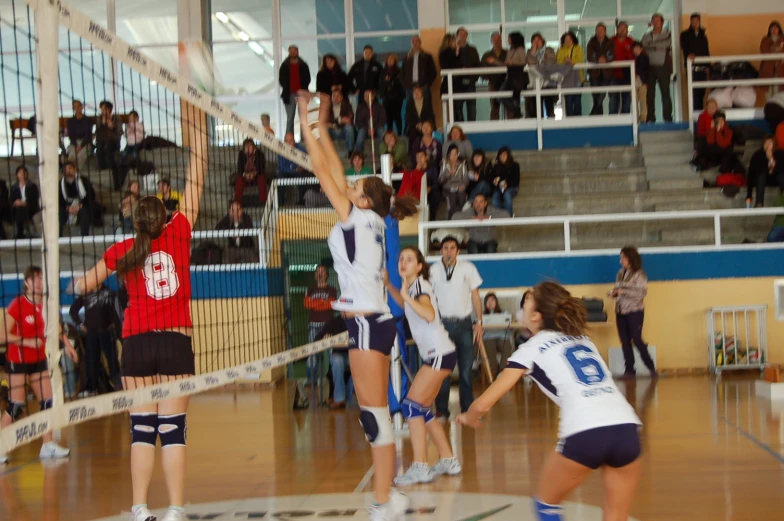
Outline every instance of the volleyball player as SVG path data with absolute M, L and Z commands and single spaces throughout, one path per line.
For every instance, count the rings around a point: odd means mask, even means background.
M 78 294 L 94 291 L 114 272 L 123 280 L 129 294 L 129 305 L 125 312 L 123 327 L 122 379 L 124 388 L 129 390 L 188 377 L 195 373 L 192 337 L 190 269 L 191 231 L 198 215 L 204 177 L 205 134 L 197 132 L 192 121 L 188 125 L 190 153 L 185 191 L 178 211 L 174 211 L 167 224 L 167 210 L 162 201 L 154 196 L 143 197 L 135 205 L 132 215 L 136 237 L 119 242 L 109 248 L 99 262 L 82 278 L 75 283 L 74 292 Z M 147 507 L 147 497 L 154 467 L 156 440 L 161 438 L 161 456 L 170 505 L 162 521 L 183 521 L 187 519 L 184 509 L 184 492 L 187 395 L 131 409 L 131 468 L 133 492 L 132 521 L 154 521 L 158 520 Z
M 429 266 L 420 250 L 414 247 L 406 247 L 401 250 L 399 260 L 399 271 L 403 282 L 400 290 L 387 280 L 387 286 L 391 295 L 399 305 L 404 306 L 406 318 L 424 364 L 417 373 L 406 397 L 401 404 L 401 410 L 408 423 L 413 453 L 413 462 L 404 475 L 397 477 L 394 483 L 399 486 L 431 482 L 438 474 L 458 475 L 462 470 L 459 461 L 455 458 L 442 424 L 434 417 L 432 406 L 444 380 L 451 374 L 456 364 L 455 347 L 441 321 L 436 299 L 429 281 Z M 432 469 L 427 462 L 427 437 L 428 433 L 438 449 L 439 460 Z
M 5 314 L 5 341 L 8 345 L 6 356 L 5 369 L 8 376 L 9 392 L 7 407 L 2 413 L 2 427 L 6 428 L 14 421 L 21 417 L 25 410 L 26 385 L 30 387 L 40 403 L 40 410 L 50 409 L 53 404 L 53 393 L 48 368 L 45 345 L 46 340 L 45 323 L 43 314 L 44 300 L 44 284 L 41 267 L 31 266 L 25 270 L 23 277 L 24 293 L 10 302 Z M 43 436 L 43 442 L 39 455 L 41 459 L 68 457 L 70 450 L 54 443 L 51 431 Z M 66 335 L 61 331 L 60 339 L 65 346 L 66 356 L 77 362 L 77 355 Z M 0 453 L 0 465 L 8 460 L 6 455 Z
M 397 198 L 392 210 L 393 189 L 375 176 L 360 179 L 350 185 L 346 183 L 343 167 L 329 135 L 326 122 L 331 110 L 329 96 L 322 96 L 318 125 L 320 137 L 317 142 L 308 123 L 308 105 L 311 95 L 306 91 L 299 91 L 298 98 L 302 133 L 311 161 L 312 169 L 338 216 L 338 222 L 329 234 L 328 243 L 340 284 L 341 296 L 332 306 L 345 317 L 349 338 L 349 361 L 360 408 L 360 422 L 370 443 L 374 468 L 374 501 L 370 509 L 370 521 L 396 521 L 404 516 L 408 507 L 408 498 L 390 488 L 394 472 L 394 441 L 388 405 L 389 356 L 396 336 L 396 325 L 387 303 L 384 278 L 386 260 L 384 235 L 385 229 L 384 218 L 391 213 L 398 220 L 416 212 L 416 201 L 410 198 Z
M 641 423 L 633 409 L 615 385 L 608 369 L 595 346 L 586 335 L 587 313 L 582 302 L 559 285 L 552 282 L 544 282 L 535 287 L 524 303 L 524 324 L 535 335 L 509 358 L 507 367 L 498 378 L 472 405 L 467 412 L 457 418 L 458 423 L 476 428 L 481 424 L 481 418 L 524 375 L 529 375 L 560 408 L 559 443 L 546 462 L 540 478 L 535 504 L 538 521 L 562 521 L 562 500 L 584 481 L 593 470 L 602 468 L 604 488 L 603 521 L 623 521 L 627 519 L 641 472 L 641 449 L 638 433 Z

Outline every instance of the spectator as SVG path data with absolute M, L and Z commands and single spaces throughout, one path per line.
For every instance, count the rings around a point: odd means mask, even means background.
M 453 216 L 457 211 L 461 210 L 467 199 L 466 189 L 468 184 L 468 174 L 465 162 L 459 156 L 458 147 L 455 145 L 451 145 L 445 158 L 444 159 L 438 179 L 447 202 L 448 215 L 448 219 L 452 219 Z
M 469 254 L 488 253 L 497 253 L 498 243 L 495 236 L 496 228 L 492 226 L 485 227 L 471 227 L 468 231 L 469 237 L 467 245 Z M 494 218 L 507 218 L 511 216 L 505 210 L 489 206 L 487 198 L 481 194 L 477 194 L 473 201 L 472 208 L 456 213 L 452 218 L 454 220 L 487 220 Z
M 760 52 L 764 54 L 771 53 L 784 53 L 784 35 L 782 35 L 781 25 L 776 21 L 772 21 L 769 26 L 768 32 L 766 36 L 762 38 L 760 45 Z M 766 60 L 760 62 L 760 78 L 784 78 L 784 60 Z M 782 85 L 769 87 L 770 95 L 782 90 Z
M 634 39 L 628 36 L 628 24 L 624 21 L 619 21 L 616 30 L 616 34 L 610 39 L 614 42 L 615 48 L 615 61 L 634 61 L 635 57 L 632 48 L 635 42 Z M 620 114 L 628 114 L 631 110 L 631 92 L 610 93 L 610 103 L 609 114 L 618 114 L 620 109 Z M 631 81 L 631 67 L 620 67 L 614 70 L 615 81 L 618 85 L 625 86 L 633 85 Z
M 502 98 L 501 102 L 505 107 L 508 116 L 517 119 L 522 117 L 522 113 L 520 107 L 520 98 L 522 91 L 528 88 L 529 82 L 529 76 L 525 71 L 525 67 L 527 63 L 527 57 L 524 38 L 521 32 L 511 32 L 508 37 L 508 42 L 510 47 L 506 57 L 505 63 L 507 67 L 507 75 L 500 89 L 501 91 L 512 90 L 512 98 Z
M 96 143 L 98 166 L 99 170 L 108 168 L 112 170 L 112 174 L 114 190 L 121 190 L 124 184 L 126 171 L 119 169 L 117 160 L 120 148 L 120 142 L 123 130 L 121 121 L 117 115 L 113 114 L 113 104 L 108 101 L 101 101 L 100 106 L 101 114 L 97 120 L 96 129 Z
M 501 34 L 496 31 L 491 34 L 490 40 L 491 42 L 491 49 L 484 53 L 481 59 L 482 66 L 493 67 L 506 67 L 507 50 L 503 48 Z M 488 87 L 491 92 L 500 91 L 506 76 L 505 74 L 491 74 L 483 76 L 488 82 Z M 491 98 L 491 103 L 490 120 L 500 120 L 500 102 L 498 98 Z
M 256 185 L 258 189 L 259 202 L 262 206 L 266 203 L 268 190 L 268 182 L 265 172 L 265 159 L 260 147 L 259 149 L 251 138 L 246 138 L 243 143 L 243 147 L 238 154 L 237 173 L 234 190 L 234 202 L 241 202 L 244 191 L 247 186 Z
M 133 208 L 140 198 L 140 186 L 138 181 L 132 181 L 129 185 L 128 189 L 124 194 L 120 204 L 120 210 L 122 226 L 122 232 L 126 234 L 134 233 L 132 214 Z
M 427 155 L 422 149 L 416 153 L 416 163 L 413 170 L 404 170 L 402 181 L 397 196 L 402 197 L 408 195 L 419 199 L 421 195 L 421 182 L 427 171 Z M 432 190 L 428 182 L 427 189 L 428 193 Z
M 556 56 L 555 52 L 551 47 L 547 47 L 544 37 L 539 33 L 534 33 L 531 39 L 531 48 L 527 51 L 526 60 L 529 67 L 535 67 L 541 65 L 551 65 L 556 63 Z M 559 96 L 541 96 L 545 110 L 545 115 L 549 118 L 555 118 L 554 106 Z M 536 96 L 531 96 L 526 99 L 526 112 L 528 117 L 536 117 Z M 549 82 L 545 82 L 543 88 L 550 87 Z
M 329 131 L 331 138 L 335 141 L 342 139 L 346 140 L 346 146 L 349 158 L 354 149 L 356 136 L 354 126 L 354 112 L 350 103 L 343 93 L 341 89 L 335 89 L 332 93 L 332 110 L 328 124 Z
M 410 99 L 406 106 L 406 133 L 410 145 L 422 136 L 422 124 L 426 121 L 433 121 L 435 117 L 432 105 L 426 92 L 422 86 L 416 85 L 413 89 L 412 99 Z
M 15 239 L 29 238 L 27 231 L 33 221 L 34 216 L 41 211 L 40 198 L 40 192 L 38 186 L 34 183 L 29 181 L 29 173 L 24 165 L 17 167 L 15 174 L 17 181 L 12 187 L 10 192 L 11 212 L 15 228 L 14 235 Z
M 363 154 L 366 139 L 371 135 L 371 139 L 381 139 L 387 119 L 385 110 L 372 90 L 364 90 L 365 98 L 359 104 L 357 108 L 355 121 L 357 129 L 357 136 L 354 151 Z M 372 136 L 371 133 L 371 121 L 372 123 Z
M 466 27 L 461 27 L 457 30 L 456 39 L 456 54 L 461 68 L 475 68 L 482 67 L 477 49 L 467 43 L 468 33 Z M 466 121 L 463 117 L 463 104 L 465 103 L 467 110 L 467 121 L 472 121 L 476 121 L 476 99 L 470 99 L 468 100 L 457 100 L 454 102 L 455 112 L 455 121 Z M 454 92 L 465 93 L 475 93 L 478 76 L 474 75 L 463 75 L 457 77 L 453 89 Z
M 784 242 L 784 214 L 779 214 L 775 216 L 772 227 L 767 237 L 767 242 L 771 243 L 776 242 Z M 780 193 L 775 200 L 772 206 L 781 208 L 784 207 L 784 193 Z
M 266 132 L 272 134 L 274 137 L 275 133 L 271 126 L 271 119 L 269 114 L 265 113 L 261 114 L 261 120 L 262 126 Z
M 451 146 L 454 145 L 458 148 L 459 155 L 462 160 L 466 161 L 473 155 L 473 148 L 472 144 L 465 134 L 460 126 L 454 125 L 450 130 L 449 134 L 442 147 L 444 157 Z
M 410 149 L 409 152 L 413 160 L 418 151 L 423 150 L 426 152 L 428 159 L 428 168 L 440 168 L 442 156 L 442 145 L 433 135 L 434 124 L 429 120 L 422 123 L 422 137 L 418 139 Z
M 726 122 L 726 117 L 724 113 L 720 111 L 714 115 L 713 124 L 707 135 L 707 145 L 705 149 L 705 155 L 704 166 L 719 164 L 720 168 L 720 173 L 728 173 L 734 171 L 735 161 L 735 156 L 733 148 L 733 131 Z
M 278 167 L 277 169 L 279 178 L 290 178 L 298 176 L 300 174 L 304 173 L 304 169 L 297 164 L 282 155 L 278 155 Z M 283 139 L 285 143 L 300 150 L 305 150 L 302 145 L 295 142 L 295 138 L 293 132 L 287 132 Z
M 514 161 L 509 147 L 503 146 L 498 152 L 496 162 L 492 173 L 495 190 L 491 200 L 494 207 L 505 209 L 510 216 L 514 216 L 513 205 L 513 201 L 517 194 L 519 189 L 520 177 L 520 168 L 518 163 Z
M 469 194 L 469 200 L 473 201 L 476 195 L 483 194 L 487 199 L 493 194 L 493 187 L 492 168 L 486 157 L 484 150 L 478 149 L 473 152 L 471 162 L 469 165 L 469 184 L 467 190 Z
M 485 330 L 483 337 L 486 353 L 493 377 L 496 378 L 501 370 L 506 367 L 508 358 L 510 357 L 513 350 L 512 335 L 509 329 L 496 329 L 494 330 Z M 495 293 L 491 292 L 486 294 L 484 301 L 484 309 L 483 318 L 488 315 L 507 315 L 511 323 L 511 316 L 502 310 L 499 304 Z
M 279 71 L 279 82 L 281 89 L 281 98 L 286 110 L 287 119 L 286 128 L 286 133 L 293 133 L 296 110 L 296 95 L 299 90 L 308 89 L 311 79 L 309 68 L 306 62 L 299 57 L 299 51 L 297 45 L 290 45 L 288 49 L 288 56 L 281 65 Z
M 366 100 L 365 91 L 371 91 L 375 94 L 378 91 L 383 68 L 379 62 L 375 59 L 372 45 L 366 45 L 363 49 L 363 58 L 355 63 L 351 68 L 348 74 L 352 89 L 357 92 L 357 107 Z M 358 107 L 357 112 L 360 112 Z
M 328 400 L 330 409 L 339 409 L 345 407 L 346 403 L 353 394 L 353 381 L 351 377 L 347 375 L 349 366 L 347 345 L 346 347 L 336 347 L 331 348 L 330 359 L 330 367 L 331 371 L 327 373 L 327 378 L 330 379 L 330 389 L 332 401 Z M 315 341 L 323 340 L 347 331 L 345 319 L 341 317 L 337 317 L 328 322 L 315 338 Z
M 67 121 L 67 131 L 70 144 L 67 150 L 68 160 L 72 162 L 76 165 L 84 165 L 89 155 L 91 155 L 93 150 L 92 140 L 94 120 L 85 116 L 83 112 L 83 106 L 82 102 L 78 100 L 74 100 L 72 104 L 74 112 L 74 116 Z
M 707 138 L 712 128 L 715 128 L 715 122 L 714 117 L 718 111 L 718 105 L 715 100 L 709 99 L 703 111 L 698 118 L 697 127 L 695 135 L 695 154 L 692 163 L 698 171 L 708 168 L 706 157 L 707 151 Z
M 11 199 L 7 183 L 4 179 L 0 179 L 0 240 L 6 240 L 7 238 L 4 222 L 10 220 L 11 216 L 11 205 L 10 207 Z
M 309 315 L 308 332 L 308 342 L 313 343 L 316 337 L 326 324 L 332 321 L 335 314 L 331 306 L 332 302 L 337 301 L 337 290 L 328 284 L 329 270 L 326 266 L 321 264 L 316 267 L 315 274 L 316 285 L 308 288 L 306 294 L 304 301 L 304 306 Z M 308 378 L 309 382 L 314 382 L 314 378 L 313 371 L 316 367 L 316 357 L 322 355 L 318 354 L 308 358 L 307 362 Z
M 75 162 L 67 161 L 64 166 L 64 176 L 60 179 L 59 188 L 60 236 L 62 236 L 66 224 L 70 225 L 79 224 L 81 236 L 89 236 L 92 206 L 95 200 L 95 193 L 92 185 L 88 179 L 78 174 Z
M 405 143 L 399 140 L 393 129 L 388 129 L 383 135 L 383 141 L 379 148 L 379 155 L 390 154 L 393 156 L 393 167 L 395 171 L 402 171 L 407 167 L 408 159 Z
M 122 154 L 121 163 L 127 166 L 129 156 L 135 164 L 138 160 L 145 134 L 144 127 L 140 121 L 138 112 L 132 110 L 128 116 L 128 122 L 125 127 L 126 146 Z
M 351 157 L 351 165 L 346 170 L 345 174 L 347 177 L 354 176 L 364 176 L 373 175 L 371 168 L 365 165 L 364 156 L 358 152 L 354 152 Z
M 588 61 L 595 64 L 603 64 L 615 61 L 615 45 L 606 35 L 606 25 L 601 22 L 596 25 L 595 35 L 589 42 L 587 48 Z M 589 71 L 590 83 L 592 87 L 613 85 L 614 81 L 614 73 L 613 69 L 607 68 L 602 69 L 592 69 Z M 592 93 L 593 103 L 590 115 L 603 115 L 603 104 L 607 93 Z
M 643 45 L 639 42 L 635 42 L 633 46 L 633 51 L 635 58 L 635 74 L 636 72 L 635 84 L 637 93 L 638 113 L 638 123 L 646 123 L 648 119 L 647 92 L 647 86 L 649 79 L 650 63 L 649 58 L 645 52 Z
M 337 91 L 341 92 L 344 98 L 347 96 L 351 88 L 348 76 L 343 70 L 336 56 L 332 54 L 327 54 L 323 56 L 320 70 L 317 74 L 316 85 L 317 92 L 331 96 Z
M 423 50 L 421 46 L 421 40 L 419 36 L 414 36 L 411 41 L 412 45 L 411 49 L 404 60 L 400 78 L 403 86 L 407 92 L 407 97 L 410 101 L 413 95 L 413 90 L 416 86 L 420 86 L 427 105 L 432 107 L 430 90 L 437 76 L 436 66 L 432 55 Z
M 379 84 L 379 94 L 383 100 L 383 104 L 387 118 L 387 130 L 395 130 L 395 124 L 398 132 L 402 134 L 404 130 L 402 118 L 402 107 L 405 96 L 405 92 L 400 79 L 400 69 L 398 65 L 398 56 L 394 53 L 390 53 L 387 57 L 385 63 L 385 67 L 382 73 Z
M 173 212 L 178 211 L 181 198 L 181 194 L 171 188 L 171 181 L 167 178 L 161 178 L 158 182 L 158 191 L 156 196 L 163 201 L 165 207 L 167 212 L 167 220 L 171 218 Z
M 237 236 L 235 237 L 229 237 L 227 241 L 227 247 L 224 252 L 223 259 L 223 264 L 257 263 L 260 256 L 253 237 L 249 236 Z M 216 226 L 215 230 L 244 230 L 253 229 L 254 227 L 251 217 L 244 213 L 240 202 L 234 200 L 229 207 L 228 214 L 221 219 Z
M 709 44 L 705 30 L 701 25 L 701 15 L 698 13 L 693 13 L 690 18 L 690 27 L 681 33 L 680 37 L 681 49 L 683 53 L 685 67 L 689 66 L 688 60 L 698 57 L 710 57 Z M 703 81 L 707 80 L 710 67 L 705 64 L 694 66 L 692 75 L 693 81 Z M 704 102 L 706 88 L 695 88 L 693 91 L 693 98 L 694 105 L 693 110 L 703 110 Z M 653 55 L 651 55 L 652 65 L 654 62 Z M 649 113 L 652 109 L 649 105 Z
M 457 37 L 453 34 L 447 32 L 442 39 L 439 49 L 439 63 L 441 70 L 458 69 L 462 67 L 461 61 L 457 53 Z M 460 76 L 454 76 L 452 80 L 452 94 L 459 93 L 459 89 L 462 79 Z M 442 96 L 448 93 L 449 76 L 443 76 L 440 89 Z M 455 110 L 457 113 L 457 100 L 454 102 Z M 453 114 L 453 120 L 458 122 L 457 116 Z
M 656 85 L 658 84 L 661 97 L 662 115 L 665 122 L 672 122 L 672 103 L 670 91 L 670 78 L 672 70 L 671 36 L 669 31 L 664 28 L 664 17 L 657 12 L 651 19 L 652 30 L 644 35 L 641 40 L 644 50 L 648 54 L 650 67 L 647 89 L 647 122 L 652 123 L 656 121 L 655 101 L 656 97 Z
M 747 205 L 751 203 L 752 189 L 756 185 L 756 200 L 755 207 L 764 207 L 766 185 L 777 186 L 784 192 L 784 151 L 776 150 L 775 143 L 775 138 L 772 136 L 766 136 L 763 141 L 762 147 L 754 153 L 751 159 L 749 167 L 749 173 L 747 183 Z
M 561 46 L 557 52 L 556 61 L 559 64 L 566 64 L 577 65 L 585 62 L 585 58 L 584 53 L 578 42 L 577 35 L 572 31 L 563 34 L 561 38 Z M 567 116 L 582 116 L 582 94 L 567 94 L 565 97 L 565 111 Z M 581 86 L 584 81 L 584 72 L 581 70 L 573 70 L 570 74 L 576 76 L 571 83 L 572 85 Z M 564 84 L 568 83 L 565 77 Z

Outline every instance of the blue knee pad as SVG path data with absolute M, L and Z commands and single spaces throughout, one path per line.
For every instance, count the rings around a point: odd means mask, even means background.
M 25 406 L 24 402 L 15 402 L 9 400 L 8 402 L 6 411 L 12 419 L 14 421 L 20 418 L 24 412 Z
M 157 438 L 158 420 L 158 415 L 155 413 L 130 413 L 131 425 L 131 435 L 132 445 L 140 444 L 155 447 Z
M 401 405 L 401 411 L 407 421 L 419 417 L 423 417 L 426 424 L 427 423 L 436 418 L 431 409 L 431 408 L 422 406 L 422 405 L 407 398 L 405 398 Z
M 53 407 L 53 398 L 49 398 L 39 402 L 40 404 L 40 409 L 41 411 L 49 409 Z
M 160 437 L 162 448 L 173 446 L 186 446 L 186 413 L 163 416 L 158 416 L 158 433 Z
M 552 505 L 542 502 L 538 499 L 534 498 L 535 507 L 538 521 L 563 521 L 563 507 L 560 505 Z

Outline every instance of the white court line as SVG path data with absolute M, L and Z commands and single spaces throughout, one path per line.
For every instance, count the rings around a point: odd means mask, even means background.
M 374 473 L 374 469 L 372 465 L 371 466 L 366 473 L 353 492 L 354 494 L 363 493 L 368 484 Z

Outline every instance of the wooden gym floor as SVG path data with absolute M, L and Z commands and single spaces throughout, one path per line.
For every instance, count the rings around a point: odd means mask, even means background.
M 780 407 L 755 397 L 753 376 L 734 375 L 718 380 L 702 376 L 642 380 L 621 386 L 645 423 L 643 434 L 645 469 L 631 516 L 641 521 L 716 520 L 758 521 L 784 519 L 783 403 Z M 223 502 L 225 512 L 243 499 L 289 496 L 311 497 L 310 505 L 325 497 L 323 505 L 340 506 L 363 491 L 369 479 L 370 455 L 354 409 L 333 412 L 323 408 L 293 411 L 290 385 L 271 390 L 241 388 L 209 393 L 193 397 L 188 422 L 188 474 L 185 493 L 193 513 L 199 504 Z M 82 521 L 101 518 L 120 519 L 120 513 L 130 509 L 129 426 L 127 415 L 98 419 L 62 432 L 62 443 L 73 448 L 70 460 L 42 465 L 37 458 L 40 441 L 12 452 L 12 461 L 0 470 L 0 520 Z M 416 520 L 482 519 L 489 516 L 469 517 L 472 503 L 492 502 L 466 493 L 517 495 L 524 506 L 535 490 L 543 460 L 555 445 L 558 410 L 536 388 L 521 384 L 491 414 L 480 431 L 458 428 L 452 435 L 465 468 L 462 477 L 446 478 L 412 489 L 413 506 L 440 496 L 440 510 L 409 515 Z M 576 503 L 567 516 L 568 521 L 598 521 L 602 495 L 600 474 L 596 473 L 568 499 Z M 150 508 L 166 507 L 165 483 L 158 463 L 149 498 Z M 255 515 L 236 511 L 226 515 L 192 514 L 191 519 L 250 519 Z M 535 519 L 527 506 L 519 507 L 517 512 L 496 518 L 524 521 Z M 341 516 L 364 521 L 368 516 L 360 509 Z M 308 517 L 303 511 L 266 517 Z M 403 448 L 403 461 L 410 462 L 410 448 Z M 444 502 L 453 502 L 452 508 L 443 508 Z M 330 518 L 336 511 L 318 516 Z M 318 496 L 339 493 L 347 496 Z

